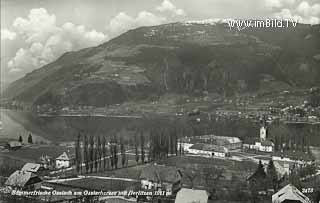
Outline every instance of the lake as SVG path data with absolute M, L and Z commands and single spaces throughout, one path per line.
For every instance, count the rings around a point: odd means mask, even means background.
M 209 120 L 206 114 L 196 116 L 164 117 L 156 116 L 147 118 L 113 117 L 91 116 L 40 116 L 31 112 L 7 110 L 1 109 L 2 129 L 0 133 L 0 141 L 17 140 L 21 134 L 24 142 L 26 142 L 29 134 L 32 134 L 34 142 L 39 143 L 63 143 L 75 141 L 78 134 L 92 136 L 104 136 L 109 137 L 115 134 L 123 136 L 126 139 L 133 139 L 134 134 L 143 130 L 146 137 L 151 129 L 155 129 L 159 131 L 176 129 L 178 136 L 199 135 L 212 133 L 223 136 L 235 136 L 244 139 L 248 137 L 259 137 L 259 123 L 248 120 L 240 119 L 217 119 L 213 117 Z M 270 126 L 269 138 L 271 138 L 278 134 L 287 134 L 293 139 L 299 139 L 305 136 L 312 146 L 316 146 L 320 147 L 320 125 L 292 125 L 278 124 L 281 126 L 273 125 Z M 198 117 L 201 117 L 201 122 L 196 121 Z

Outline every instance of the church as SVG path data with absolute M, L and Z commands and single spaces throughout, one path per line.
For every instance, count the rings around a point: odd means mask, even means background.
M 243 145 L 244 148 L 263 152 L 273 152 L 274 150 L 274 143 L 270 140 L 268 138 L 268 128 L 266 123 L 263 123 L 260 128 L 260 135 L 258 139 L 245 142 Z

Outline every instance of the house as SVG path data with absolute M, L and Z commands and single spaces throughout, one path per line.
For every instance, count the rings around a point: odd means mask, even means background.
M 308 197 L 307 197 L 294 186 L 290 184 L 287 185 L 281 189 L 276 193 L 272 195 L 272 203 L 311 203 L 311 202 Z
M 31 172 L 19 170 L 18 170 L 11 174 L 5 183 L 5 185 L 14 189 L 31 190 L 38 189 L 40 188 L 40 184 L 42 180 L 35 174 Z
M 63 152 L 60 156 L 55 159 L 55 164 L 56 168 L 60 169 L 61 168 L 67 168 L 73 165 L 74 163 L 74 156 L 69 154 L 70 153 Z
M 10 150 L 16 150 L 21 148 L 22 147 L 22 143 L 17 141 L 11 141 L 7 143 L 7 148 Z
M 177 194 L 175 199 L 175 203 L 207 203 L 208 201 L 209 196 L 208 192 L 204 190 L 190 189 L 186 188 L 182 188 Z
M 207 157 L 225 157 L 230 156 L 228 149 L 222 146 L 215 145 L 209 144 L 208 144 L 199 143 L 195 144 L 189 148 L 189 153 L 206 156 Z
M 41 169 L 41 165 L 40 164 L 32 163 L 27 163 L 22 167 L 21 171 L 25 171 L 34 173 L 38 173 Z
M 171 166 L 157 165 L 149 165 L 142 169 L 140 176 L 141 184 L 141 185 L 143 189 L 152 190 L 164 189 L 168 192 L 174 193 L 178 191 L 181 187 L 182 182 L 181 184 L 182 175 L 181 171 L 175 167 Z

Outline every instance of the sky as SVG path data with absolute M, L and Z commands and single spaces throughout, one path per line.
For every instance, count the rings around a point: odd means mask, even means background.
M 101 44 L 126 31 L 141 26 L 147 26 L 180 21 L 212 19 L 244 19 L 289 18 L 297 20 L 301 23 L 314 24 L 320 24 L 320 0 L 1 0 L 1 83 L 8 83 L 22 77 L 27 73 L 53 61 L 67 51 L 74 51 Z

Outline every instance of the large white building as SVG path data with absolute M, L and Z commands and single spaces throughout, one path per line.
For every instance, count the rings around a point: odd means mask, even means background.
M 199 143 L 206 144 L 221 146 L 222 146 L 228 149 L 229 150 L 241 149 L 242 147 L 242 141 L 237 137 L 218 136 L 214 135 L 210 134 L 212 135 L 206 135 L 191 137 L 187 137 L 180 139 L 178 144 L 182 146 L 184 150 L 184 151 L 189 152 L 190 147 L 194 145 Z
M 198 143 L 196 144 L 195 144 L 190 147 L 188 152 L 192 154 L 200 155 L 208 157 L 226 157 L 230 155 L 228 150 L 226 147 L 215 145 L 199 143 Z

